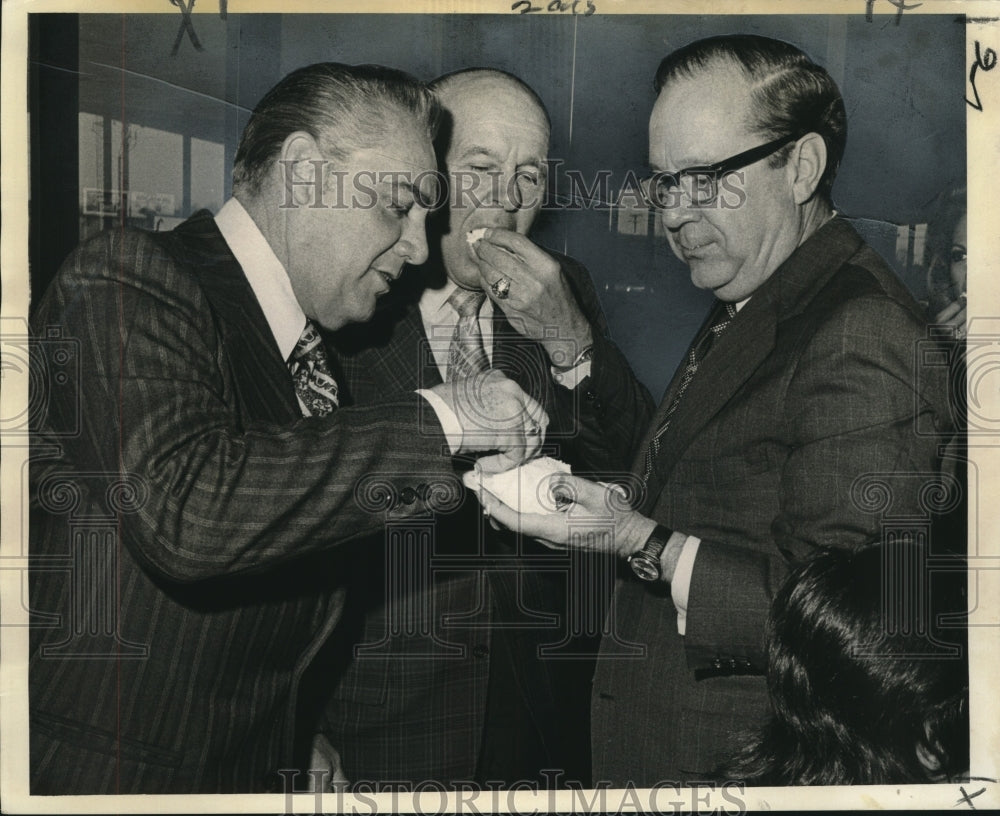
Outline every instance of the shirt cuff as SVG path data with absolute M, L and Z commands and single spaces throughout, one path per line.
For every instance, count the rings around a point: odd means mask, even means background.
M 683 636 L 686 631 L 686 623 L 689 594 L 695 559 L 701 540 L 694 536 L 687 536 L 681 550 L 676 566 L 671 586 L 671 596 L 677 611 L 677 622 L 678 634 Z
M 443 430 L 452 455 L 457 454 L 461 448 L 463 433 L 462 427 L 455 413 L 440 396 L 428 389 L 419 389 L 415 392 L 428 402 L 435 412 Z
M 555 382 L 570 390 L 575 389 L 591 372 L 591 360 L 586 360 L 577 366 L 567 371 L 560 371 L 554 368 L 550 368 L 553 378 Z

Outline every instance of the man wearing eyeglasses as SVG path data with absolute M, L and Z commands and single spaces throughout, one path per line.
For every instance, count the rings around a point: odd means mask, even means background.
M 505 525 L 558 544 L 611 550 L 628 563 L 612 604 L 615 638 L 604 637 L 594 683 L 592 724 L 595 785 L 708 779 L 739 746 L 739 732 L 756 728 L 767 710 L 763 641 L 770 598 L 792 565 L 827 547 L 853 547 L 881 536 L 882 516 L 927 518 L 917 493 L 937 471 L 936 438 L 916 433 L 917 427 L 949 433 L 945 382 L 915 373 L 915 353 L 925 332 L 919 307 L 885 263 L 832 208 L 831 189 L 846 140 L 846 113 L 839 91 L 826 71 L 788 43 L 752 36 L 725 36 L 695 42 L 666 57 L 657 73 L 658 96 L 650 121 L 650 159 L 654 174 L 646 186 L 673 250 L 689 267 L 694 285 L 714 292 L 717 299 L 673 379 L 632 465 L 644 488 L 627 507 L 615 507 L 609 490 L 574 476 L 557 476 L 552 490 L 573 498 L 567 513 L 548 516 L 519 515 L 484 493 L 485 510 Z M 586 535 L 579 525 L 586 516 L 614 524 L 614 535 Z M 629 642 L 644 648 L 644 659 L 625 660 Z

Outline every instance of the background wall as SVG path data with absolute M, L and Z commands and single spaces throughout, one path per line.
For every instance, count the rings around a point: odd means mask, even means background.
M 656 398 L 660 395 L 707 306 L 706 294 L 695 289 L 648 214 L 612 206 L 627 171 L 642 172 L 646 164 L 648 115 L 654 99 L 651 79 L 662 56 L 699 36 L 740 31 L 790 40 L 828 68 L 844 94 L 849 117 L 848 147 L 834 192 L 838 210 L 853 218 L 919 296 L 923 296 L 922 227 L 936 194 L 966 179 L 964 23 L 958 16 L 883 16 L 870 23 L 858 16 L 703 16 L 287 15 L 194 15 L 199 51 L 180 27 L 181 15 L 41 15 L 32 30 L 34 50 L 32 109 L 61 119 L 77 136 L 79 186 L 43 191 L 48 197 L 78 196 L 80 216 L 61 233 L 64 242 L 111 225 L 124 206 L 128 220 L 164 230 L 201 206 L 216 210 L 230 193 L 229 172 L 239 135 L 257 99 L 286 72 L 315 61 L 374 62 L 401 68 L 425 79 L 472 64 L 513 71 L 535 88 L 548 105 L 553 122 L 552 157 L 563 162 L 554 180 L 563 204 L 569 192 L 564 170 L 579 170 L 587 180 L 611 171 L 610 201 L 544 212 L 533 236 L 542 244 L 575 256 L 589 267 L 601 293 L 614 336 Z M 50 95 L 44 90 L 59 70 L 37 46 L 58 34 L 65 41 L 67 25 L 78 34 L 80 74 L 73 93 Z M 52 262 L 35 252 L 32 273 L 36 294 L 55 271 Z M 51 150 L 57 127 L 34 128 L 33 151 Z M 115 192 L 120 186 L 131 193 L 124 205 Z

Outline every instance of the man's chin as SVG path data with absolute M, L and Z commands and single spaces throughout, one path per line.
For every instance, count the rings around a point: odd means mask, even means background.
M 464 263 L 456 264 L 457 270 L 446 265 L 446 272 L 450 280 L 451 280 L 459 286 L 466 289 L 479 290 L 483 289 L 483 282 L 478 265 L 467 259 L 463 259 Z
M 711 290 L 717 295 L 733 282 L 733 276 L 730 271 L 711 264 L 707 264 L 697 261 L 690 263 L 690 271 L 692 284 L 699 289 Z
M 323 324 L 324 328 L 334 331 L 350 324 L 357 324 L 369 322 L 375 316 L 377 305 L 377 300 L 374 296 L 366 307 L 359 304 L 356 309 L 348 316 L 342 316 L 336 321 L 337 325 L 329 325 Z

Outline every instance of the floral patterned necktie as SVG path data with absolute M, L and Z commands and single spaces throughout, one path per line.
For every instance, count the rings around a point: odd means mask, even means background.
M 307 320 L 306 325 L 288 361 L 288 366 L 293 378 L 296 396 L 303 416 L 327 416 L 339 406 L 338 397 L 338 387 L 330 368 L 328 356 L 321 337 L 313 321 Z

